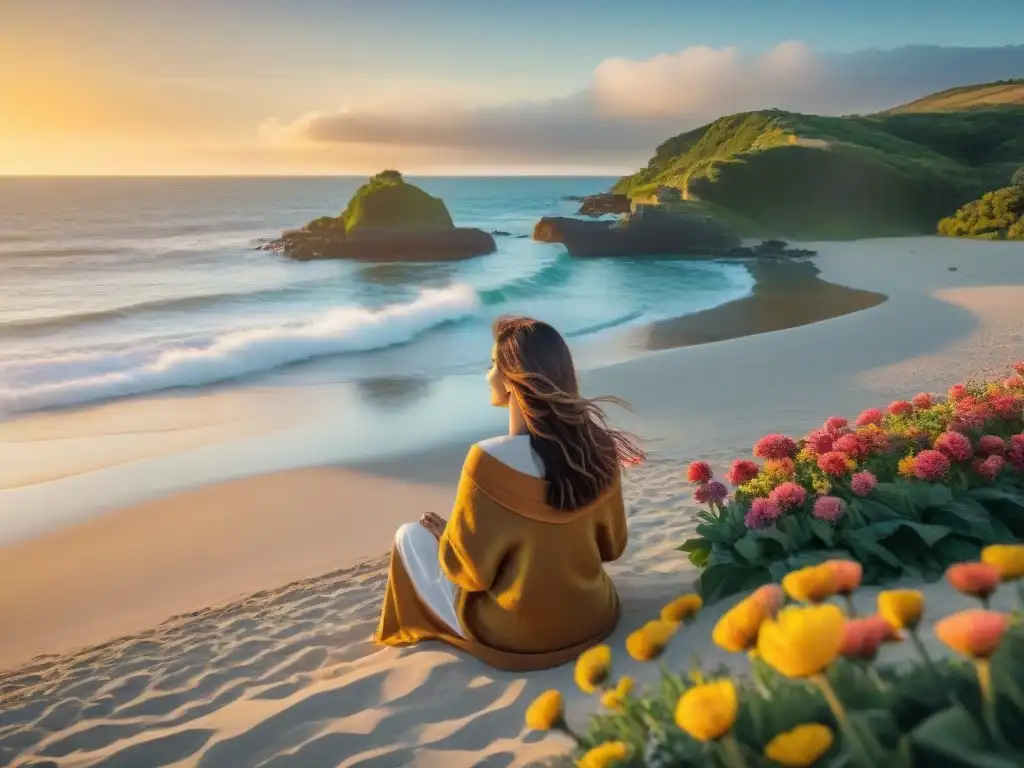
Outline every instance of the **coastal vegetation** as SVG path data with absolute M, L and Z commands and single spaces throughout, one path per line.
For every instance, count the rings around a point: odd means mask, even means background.
M 961 207 L 954 215 L 940 220 L 938 227 L 939 234 L 954 237 L 969 237 L 985 239 L 1016 240 L 1024 240 L 1024 168 L 1020 168 L 1013 175 L 1010 186 L 991 191 Z
M 791 570 L 829 560 L 854 558 L 863 565 L 865 583 L 881 584 L 903 576 L 935 581 L 951 563 L 977 557 L 984 546 L 1024 540 L 1024 362 L 1015 364 L 1015 373 L 1003 381 L 984 381 L 953 385 L 943 398 L 926 393 L 862 412 L 853 423 L 834 415 L 799 441 L 780 434 L 769 434 L 756 443 L 752 452 L 763 464 L 741 458 L 732 463 L 725 478 L 735 489 L 731 496 L 725 484 L 716 480 L 708 463 L 695 461 L 688 469 L 688 481 L 697 484 L 695 498 L 709 509 L 700 513 L 695 535 L 680 547 L 701 570 L 697 590 L 707 602 L 776 581 Z
M 1024 612 L 1019 601 L 1024 570 L 1024 544 L 987 547 L 979 561 L 954 564 L 946 573 L 950 586 L 978 602 L 978 607 L 939 617 L 932 630 L 951 655 L 937 660 L 922 642 L 926 611 L 925 596 L 913 588 L 880 592 L 874 614 L 857 616 L 853 598 L 861 586 L 861 565 L 851 560 L 836 560 L 786 573 L 781 584 L 759 588 L 724 614 L 713 628 L 712 642 L 735 658 L 742 675 L 725 668 L 670 671 L 663 663 L 660 685 L 636 694 L 633 679 L 613 676 L 613 653 L 608 645 L 591 648 L 577 659 L 574 678 L 582 692 L 600 697 L 602 711 L 591 717 L 585 733 L 574 732 L 565 721 L 561 691 L 544 691 L 525 712 L 528 729 L 561 731 L 575 743 L 573 757 L 583 768 L 719 766 L 738 768 L 777 766 L 940 768 L 1009 768 L 1020 764 L 1024 745 Z M 685 642 L 688 624 L 702 609 L 702 599 L 687 593 L 665 605 L 658 616 L 631 634 L 624 643 L 627 653 L 640 663 L 658 660 L 677 635 Z M 990 600 L 1000 589 L 1011 594 L 1016 587 L 1019 608 L 1011 614 L 990 609 Z M 913 649 L 910 663 L 879 663 L 891 650 L 903 651 Z
M 964 204 L 1001 185 L 1024 160 L 1024 81 L 1010 81 L 945 92 L 876 115 L 831 117 L 801 114 L 773 109 L 730 115 L 662 142 L 645 168 L 620 180 L 612 190 L 637 199 L 649 198 L 660 187 L 676 187 L 685 198 L 711 204 L 762 227 L 760 234 L 799 237 L 847 237 L 934 232 L 937 222 Z

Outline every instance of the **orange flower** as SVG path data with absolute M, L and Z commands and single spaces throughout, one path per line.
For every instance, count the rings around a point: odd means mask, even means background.
M 935 624 L 935 633 L 941 641 L 951 648 L 975 659 L 987 659 L 995 652 L 1010 623 L 1009 615 L 980 609 L 974 609 L 956 613 L 941 620 Z
M 899 629 L 881 615 L 876 614 L 865 618 L 862 620 L 871 624 L 883 643 L 889 643 L 902 642 L 904 638 Z
M 954 564 L 947 569 L 946 576 L 949 581 L 959 592 L 985 600 L 997 589 L 1001 581 L 1001 572 L 996 566 L 979 562 Z
M 760 626 L 765 620 L 774 616 L 783 603 L 783 594 L 777 585 L 767 585 L 758 589 L 748 597 L 738 603 L 721 617 L 714 627 L 712 638 L 716 645 L 731 652 L 742 652 L 750 649 L 756 644 Z
M 863 571 L 861 564 L 850 560 L 837 560 L 826 561 L 825 565 L 831 567 L 835 576 L 836 586 L 836 592 L 841 595 L 848 595 L 860 587 Z
M 901 639 L 890 623 L 880 616 L 872 616 L 867 618 L 847 620 L 843 627 L 843 640 L 840 652 L 844 657 L 870 661 L 876 657 L 881 645 L 885 642 L 897 641 Z

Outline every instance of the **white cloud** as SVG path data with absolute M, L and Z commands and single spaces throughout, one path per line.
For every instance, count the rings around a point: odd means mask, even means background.
M 303 142 L 321 145 L 356 145 L 419 151 L 426 158 L 438 150 L 457 154 L 471 162 L 495 161 L 642 163 L 658 141 L 733 112 L 772 107 L 824 114 L 843 114 L 875 111 L 949 87 L 1024 75 L 1024 45 L 999 48 L 909 47 L 887 51 L 871 50 L 845 54 L 819 53 L 799 41 L 790 41 L 756 57 L 732 47 L 719 49 L 697 46 L 643 60 L 608 58 L 596 68 L 586 89 L 557 99 L 477 107 L 455 104 L 431 105 L 427 103 L 309 113 L 289 122 L 267 121 L 260 127 L 261 137 L 277 142 Z

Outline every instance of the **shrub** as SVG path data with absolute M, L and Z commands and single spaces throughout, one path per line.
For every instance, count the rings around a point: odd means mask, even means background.
M 982 197 L 963 206 L 952 216 L 941 219 L 938 225 L 938 234 L 955 237 L 971 237 L 985 239 L 1022 239 L 1022 221 L 1024 221 L 1024 186 L 1011 186 L 985 193 Z
M 865 582 L 879 584 L 904 575 L 934 581 L 951 563 L 976 557 L 984 546 L 1024 539 L 1024 363 L 1018 363 L 1016 374 L 1002 382 L 976 382 L 952 387 L 942 399 L 923 393 L 910 401 L 895 401 L 886 410 L 868 409 L 853 424 L 836 416 L 798 441 L 779 435 L 767 435 L 754 448 L 754 455 L 764 460 L 760 467 L 746 459 L 737 460 L 727 477 L 736 487 L 731 500 L 705 492 L 705 484 L 714 480 L 701 476 L 695 497 L 709 508 L 699 513 L 695 536 L 679 546 L 702 571 L 697 587 L 706 602 L 778 580 L 790 570 L 832 559 L 855 559 L 862 562 Z
M 604 711 L 592 717 L 584 734 L 575 733 L 564 721 L 561 693 L 548 690 L 527 710 L 527 726 L 535 730 L 558 729 L 573 739 L 579 766 L 846 766 L 862 768 L 890 765 L 905 768 L 1020 765 L 1024 740 L 1024 611 L 1009 615 L 981 608 L 944 617 L 934 625 L 936 635 L 958 657 L 934 661 L 918 637 L 925 605 L 922 594 L 913 590 L 885 591 L 878 596 L 878 615 L 857 618 L 831 601 L 858 588 L 858 563 L 836 561 L 788 574 L 782 584 L 794 603 L 782 608 L 783 592 L 778 586 L 762 587 L 720 618 L 712 633 L 715 644 L 732 653 L 750 652 L 749 673 L 734 677 L 725 669 L 662 674 L 659 687 L 634 696 L 630 678 L 613 679 L 611 649 L 602 645 L 580 657 L 576 678 L 603 682 L 583 689 L 600 697 Z M 1024 574 L 1024 544 L 986 549 L 983 563 L 962 564 L 961 568 L 988 574 L 986 588 L 1019 581 Z M 681 622 L 653 621 L 630 636 L 626 644 L 631 656 L 645 662 L 657 657 L 671 635 L 680 633 Z M 919 660 L 897 666 L 875 664 L 884 644 L 912 642 Z M 951 568 L 950 581 L 962 591 L 987 601 L 972 588 L 979 580 L 954 576 Z M 657 646 L 658 653 L 639 657 L 632 649 Z M 651 635 L 657 643 L 636 642 L 634 637 Z M 667 605 L 663 616 L 686 599 Z

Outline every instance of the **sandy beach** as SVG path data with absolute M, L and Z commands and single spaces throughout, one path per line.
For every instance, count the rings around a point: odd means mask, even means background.
M 572 689 L 570 667 L 525 675 L 497 672 L 441 646 L 382 650 L 369 644 L 384 586 L 387 550 L 395 527 L 429 509 L 446 515 L 466 446 L 491 428 L 489 421 L 448 428 L 447 444 L 397 458 L 370 458 L 337 466 L 303 466 L 302 437 L 296 437 L 293 469 L 265 474 L 257 457 L 232 479 L 193 487 L 176 479 L 239 464 L 277 434 L 273 392 L 239 391 L 193 398 L 154 398 L 26 419 L 0 431 L 7 454 L 21 457 L 17 483 L 0 484 L 0 509 L 80 494 L 99 484 L 123 483 L 125 499 L 148 497 L 9 544 L 0 549 L 0 672 L 0 766 L 521 766 L 563 753 L 565 741 L 528 733 L 521 720 L 528 701 L 545 688 Z M 583 374 L 587 393 L 620 395 L 636 413 L 614 413 L 617 422 L 644 438 L 651 460 L 627 474 L 631 540 L 625 557 L 610 567 L 626 610 L 611 643 L 627 672 L 651 682 L 657 667 L 638 669 L 621 650 L 624 637 L 668 599 L 686 591 L 696 574 L 678 547 L 693 528 L 695 509 L 681 468 L 698 457 L 719 466 L 748 453 L 755 438 L 774 430 L 799 436 L 831 414 L 847 415 L 922 391 L 943 391 L 957 379 L 1001 373 L 1024 352 L 1024 253 L 1020 244 L 907 238 L 812 244 L 820 273 L 801 290 L 790 287 L 651 328 L 637 344 L 656 351 Z M 125 444 L 118 460 L 91 451 L 95 423 L 132 406 L 182 428 Z M 724 661 L 710 643 L 710 627 L 732 600 L 711 606 L 674 642 L 668 664 Z M 296 418 L 317 428 L 319 390 L 310 394 Z M 33 457 L 52 456 L 59 450 L 65 470 L 32 472 Z M 961 605 L 941 583 L 927 586 L 928 602 Z M 570 721 L 582 722 L 593 703 L 569 694 Z M 151 468 L 131 476 L 128 466 L 145 459 Z M 173 453 L 203 447 L 186 460 Z

